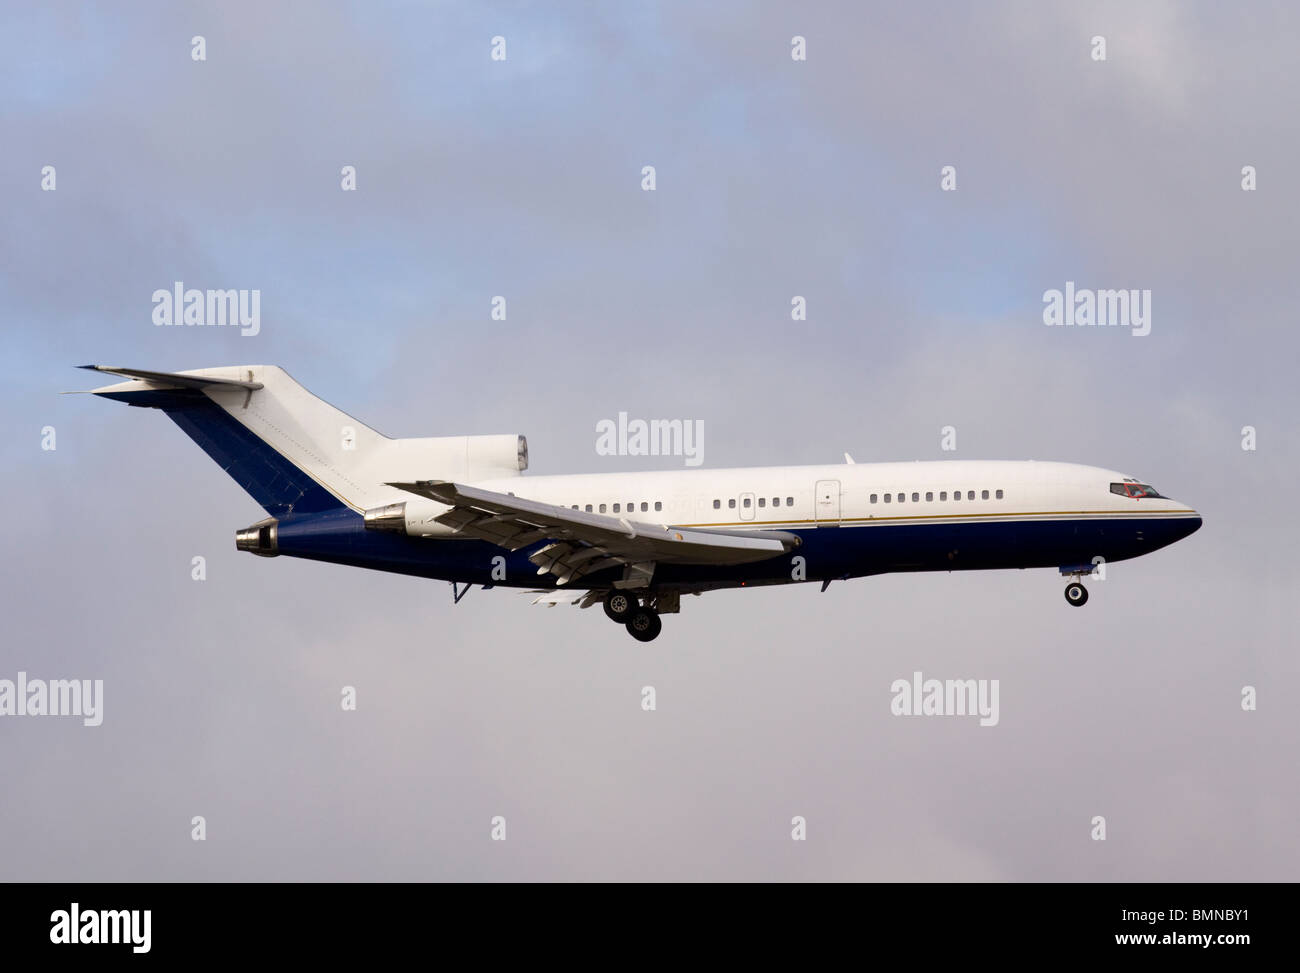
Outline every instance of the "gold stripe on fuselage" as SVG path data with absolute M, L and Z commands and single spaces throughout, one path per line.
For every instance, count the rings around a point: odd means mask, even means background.
M 1106 518 L 1139 516 L 1146 518 L 1180 519 L 1191 516 L 1198 516 L 1193 509 L 1182 510 L 1136 511 L 1049 511 L 1018 513 L 989 513 L 924 515 L 889 517 L 858 517 L 845 519 L 756 521 L 752 520 L 725 522 L 678 524 L 673 525 L 690 528 L 744 527 L 779 527 L 803 525 L 832 525 L 885 523 L 903 521 L 958 521 L 979 518 L 999 518 L 1030 519 L 1056 517 L 1069 517 Z

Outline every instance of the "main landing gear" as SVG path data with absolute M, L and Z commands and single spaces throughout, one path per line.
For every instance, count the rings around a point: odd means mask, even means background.
M 615 589 L 606 595 L 603 605 L 606 615 L 616 623 L 623 624 L 631 635 L 639 641 L 648 642 L 656 638 L 662 629 L 662 622 L 658 612 L 648 604 L 642 605 L 634 595 L 626 591 Z
M 619 624 L 625 624 L 628 620 L 630 614 L 638 605 L 636 598 L 626 591 L 612 590 L 605 597 L 603 604 L 606 615 L 613 621 Z

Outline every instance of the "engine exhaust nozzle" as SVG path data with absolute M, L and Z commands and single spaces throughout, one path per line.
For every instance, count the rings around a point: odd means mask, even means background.
M 278 521 L 274 518 L 268 518 L 236 533 L 236 550 L 248 551 L 258 556 L 273 557 L 278 555 Z

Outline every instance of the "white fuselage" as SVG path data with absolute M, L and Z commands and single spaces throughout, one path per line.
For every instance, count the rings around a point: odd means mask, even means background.
M 480 481 L 475 485 L 532 500 L 650 523 L 718 529 L 775 529 L 876 523 L 1069 519 L 1141 515 L 1183 517 L 1196 513 L 1185 504 L 1165 497 L 1136 499 L 1110 493 L 1109 484 L 1133 478 L 1102 468 L 1074 464 L 1030 461 L 919 461 L 908 462 L 533 476 L 527 475 Z M 446 509 L 429 501 L 430 512 Z

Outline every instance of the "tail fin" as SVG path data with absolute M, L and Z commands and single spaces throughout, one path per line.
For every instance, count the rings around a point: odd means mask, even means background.
M 360 511 L 373 501 L 359 472 L 365 458 L 391 440 L 311 394 L 277 366 L 253 365 L 169 373 L 97 366 L 84 367 L 129 377 L 129 381 L 93 390 L 93 394 L 163 411 L 274 518 L 346 507 Z
M 527 443 L 521 435 L 501 435 L 390 439 L 311 394 L 277 366 L 255 365 L 195 370 L 173 373 L 100 366 L 83 367 L 130 378 L 125 382 L 93 390 L 93 394 L 163 411 L 275 519 L 347 508 L 360 513 L 407 497 L 390 483 L 436 478 L 462 482 L 518 476 L 527 467 Z

